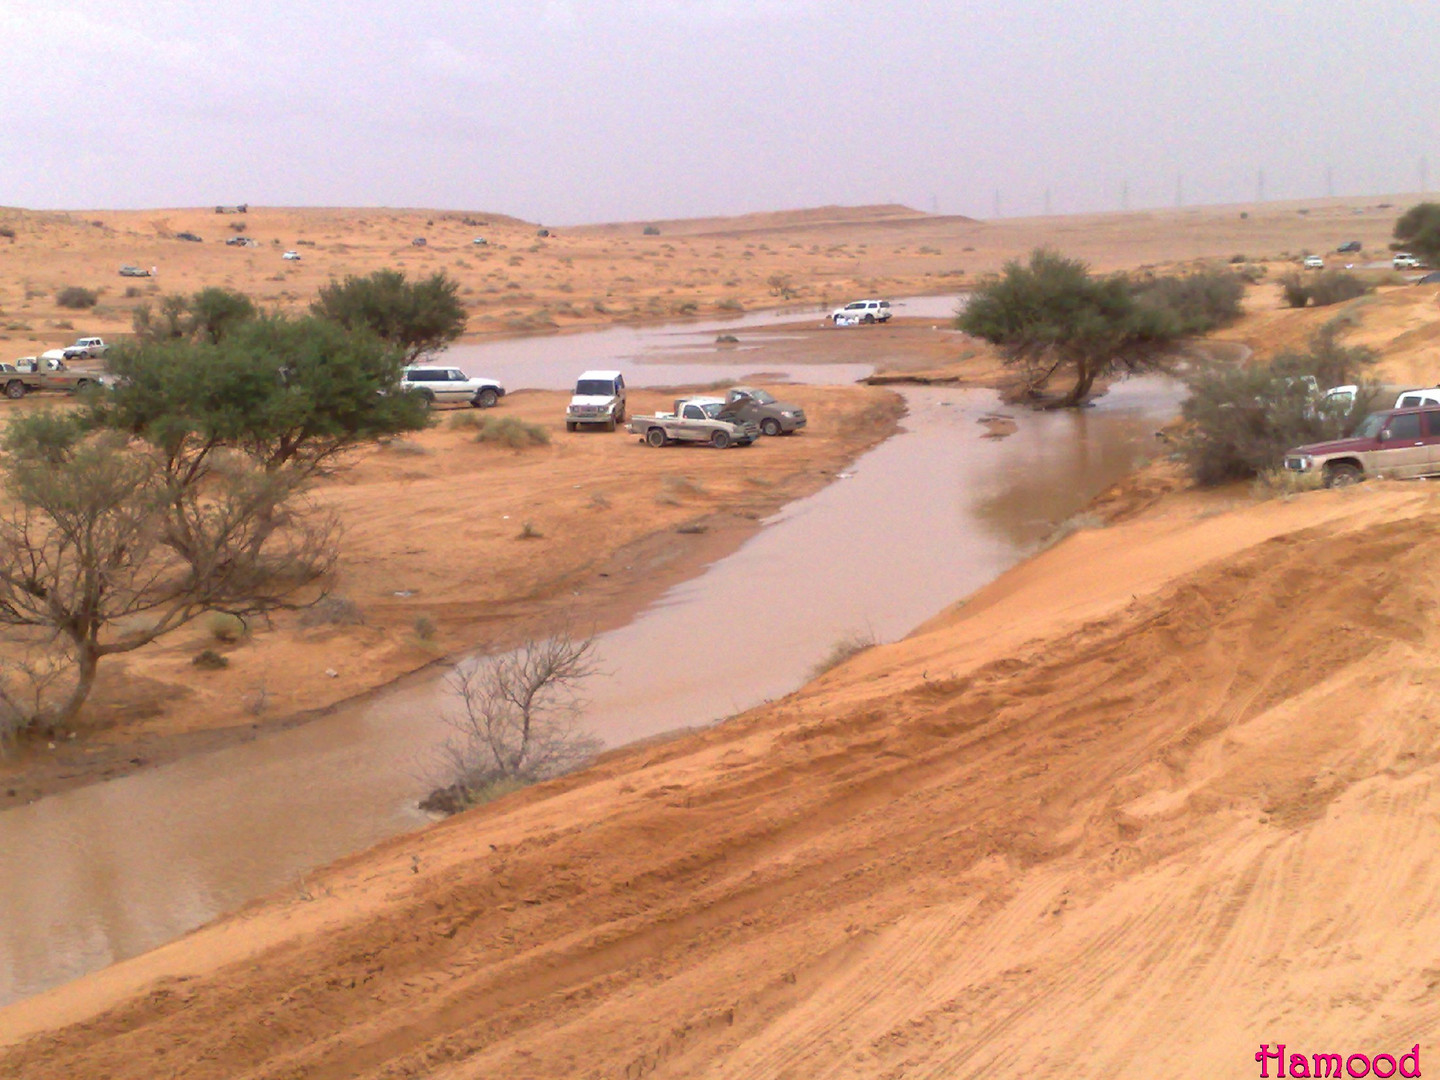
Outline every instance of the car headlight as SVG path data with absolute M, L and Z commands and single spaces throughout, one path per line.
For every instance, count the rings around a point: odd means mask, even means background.
M 784 418 L 793 418 L 795 414 L 793 411 L 785 410 L 780 411 L 780 416 Z

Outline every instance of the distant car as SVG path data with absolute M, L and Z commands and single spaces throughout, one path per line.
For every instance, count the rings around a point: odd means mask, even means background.
M 1421 264 L 1419 259 L 1410 253 L 1402 252 L 1396 252 L 1392 259 L 1392 268 L 1397 269 L 1412 269 L 1419 268 Z
M 282 254 L 282 259 L 292 261 L 300 261 L 302 257 L 298 251 L 292 250 L 287 250 Z
M 726 397 L 726 416 L 739 421 L 751 421 L 758 425 L 763 435 L 770 436 L 792 434 L 797 430 L 806 426 L 807 420 L 803 409 L 793 404 L 779 401 L 766 390 L 741 386 L 729 388 Z
M 108 346 L 101 337 L 81 337 L 72 345 L 62 350 L 62 359 L 67 360 L 91 358 L 90 359 L 102 358 L 108 350 Z
M 419 393 L 429 405 L 455 403 L 465 403 L 477 408 L 494 407 L 506 392 L 503 386 L 493 379 L 472 378 L 459 368 L 412 366 L 403 370 L 402 387 Z
M 1325 265 L 1324 257 L 1317 255 L 1309 255 L 1303 261 L 1303 266 L 1307 269 L 1324 269 Z
M 414 237 L 411 242 L 413 246 L 422 247 L 427 245 L 427 239 L 424 237 Z
M 887 322 L 892 316 L 890 301 L 870 299 L 852 302 L 832 312 L 830 319 L 838 325 L 848 322 L 871 324 Z
M 201 237 L 191 232 L 183 232 L 176 234 L 176 239 L 184 241 L 195 242 L 203 242 Z
M 119 270 L 120 276 L 133 277 L 150 277 L 150 271 L 134 265 L 127 264 L 121 266 Z
M 483 246 L 488 244 L 488 240 L 482 236 L 477 236 L 472 240 L 472 244 L 478 246 Z
M 1362 245 L 1360 241 L 1356 240 L 1352 240 L 1341 245 L 1336 249 L 1336 253 L 1356 253 L 1362 251 Z

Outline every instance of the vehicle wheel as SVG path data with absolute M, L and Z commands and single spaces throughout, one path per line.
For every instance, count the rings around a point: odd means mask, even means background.
M 623 424 L 626 420 L 626 413 L 623 405 L 615 417 L 616 424 Z
M 615 431 L 617 427 L 617 420 L 613 416 L 605 422 L 604 427 L 606 431 L 611 432 Z
M 75 393 L 79 394 L 87 389 L 90 385 L 90 381 L 81 379 L 75 384 Z
M 1356 465 L 1349 463 L 1339 463 L 1325 467 L 1325 487 L 1332 488 L 1349 486 L 1361 482 L 1364 478 L 1363 471 Z
M 646 432 L 645 441 L 652 447 L 660 448 L 664 446 L 668 440 L 663 429 L 658 427 L 652 427 Z
M 710 440 L 711 445 L 716 449 L 726 449 L 730 444 L 730 436 L 725 431 L 718 431 L 713 432 Z
M 760 425 L 763 434 L 772 437 L 778 436 L 783 433 L 779 421 L 773 418 L 765 418 Z
M 478 407 L 489 408 L 495 407 L 498 402 L 498 395 L 494 389 L 487 388 L 480 391 L 477 400 Z
M 18 379 L 7 384 L 5 390 L 6 396 L 12 399 L 19 399 L 24 397 L 27 389 L 26 385 Z
M 575 422 L 567 421 L 566 424 L 566 428 L 567 432 L 573 432 L 577 431 L 578 426 Z
M 865 324 L 875 324 L 875 318 L 873 314 L 866 314 L 863 320 Z
M 421 397 L 427 410 L 432 409 L 435 405 L 435 398 L 433 392 L 424 389 L 421 393 Z

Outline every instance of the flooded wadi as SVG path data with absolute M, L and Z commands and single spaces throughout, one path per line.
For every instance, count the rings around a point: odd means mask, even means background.
M 1175 411 L 1179 388 L 1165 379 L 1120 382 L 1095 408 L 1044 414 L 1004 409 L 993 392 L 919 387 L 903 391 L 910 411 L 900 433 L 870 452 L 827 488 L 787 506 L 737 551 L 675 588 L 635 620 L 599 638 L 600 675 L 586 685 L 586 725 L 610 746 L 719 719 L 795 689 L 839 638 L 856 632 L 891 641 L 1025 557 L 1053 528 L 1154 451 L 1154 430 Z M 439 673 L 415 678 L 317 721 L 254 742 L 44 799 L 0 816 L 0 1003 L 17 999 L 163 943 L 257 896 L 288 888 L 303 896 L 306 871 L 426 822 L 414 803 L 436 783 L 432 750 L 445 735 L 446 684 Z M 519 385 L 540 385 L 574 371 L 579 348 L 600 365 L 593 339 L 604 334 L 504 342 L 504 350 L 536 351 L 500 377 Z M 631 381 L 653 385 L 701 379 L 694 364 L 644 364 Z M 650 346 L 685 347 L 656 329 L 632 333 L 627 355 Z M 982 420 L 997 411 L 1016 418 L 1010 437 L 989 439 Z M 817 382 L 865 374 L 810 369 L 791 376 Z M 456 348 L 454 362 L 479 369 Z M 709 325 L 683 332 L 714 336 Z

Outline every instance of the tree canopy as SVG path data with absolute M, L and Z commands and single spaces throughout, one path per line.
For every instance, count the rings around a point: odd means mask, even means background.
M 1130 283 L 1122 276 L 1095 277 L 1084 263 L 1045 248 L 1033 251 L 1027 263 L 1008 261 L 1001 274 L 982 283 L 956 318 L 957 328 L 1000 347 L 1008 362 L 1022 366 L 1029 390 L 1037 395 L 1062 368 L 1073 370 L 1074 384 L 1056 403 L 1072 406 L 1085 400 L 1098 377 L 1115 369 L 1138 370 L 1157 360 L 1183 331 L 1179 318 L 1163 306 L 1139 302 Z
M 132 325 L 138 340 L 149 343 L 186 339 L 217 343 L 232 329 L 256 317 L 258 313 L 254 303 L 244 293 L 213 286 L 199 291 L 189 297 L 179 294 L 168 295 L 161 299 L 157 312 L 147 304 L 139 305 L 132 314 Z
M 118 385 L 75 410 L 17 417 L 8 424 L 0 455 L 0 624 L 19 648 L 0 651 L 0 734 L 27 727 L 54 728 L 73 719 L 89 693 L 101 658 L 137 648 L 211 610 L 247 617 L 294 604 L 298 593 L 322 577 L 336 557 L 333 525 L 305 501 L 306 487 L 348 449 L 368 440 L 426 426 L 424 402 L 398 389 L 403 353 L 367 332 L 352 333 L 323 319 L 221 317 L 223 332 L 136 342 L 113 350 L 109 363 Z
M 1393 233 L 1396 242 L 1390 246 L 1395 250 L 1407 250 L 1419 255 L 1432 265 L 1440 261 L 1440 203 L 1422 202 L 1408 209 L 1396 222 Z
M 374 438 L 423 428 L 427 422 L 424 404 L 413 395 L 396 392 L 404 362 L 403 354 L 367 332 L 352 333 L 326 319 L 267 316 L 239 323 L 217 342 L 177 340 L 137 344 L 116 350 L 109 365 L 119 385 L 91 406 L 95 424 L 124 431 L 163 450 L 175 470 L 197 467 L 218 446 L 243 450 L 270 472 L 286 466 L 308 473 L 324 468 L 338 453 Z
M 467 320 L 457 283 L 442 272 L 416 282 L 409 282 L 401 271 L 385 269 L 363 277 L 351 275 L 321 288 L 311 310 L 314 315 L 331 321 L 353 331 L 365 330 L 403 351 L 407 364 L 443 348 L 464 332 Z

